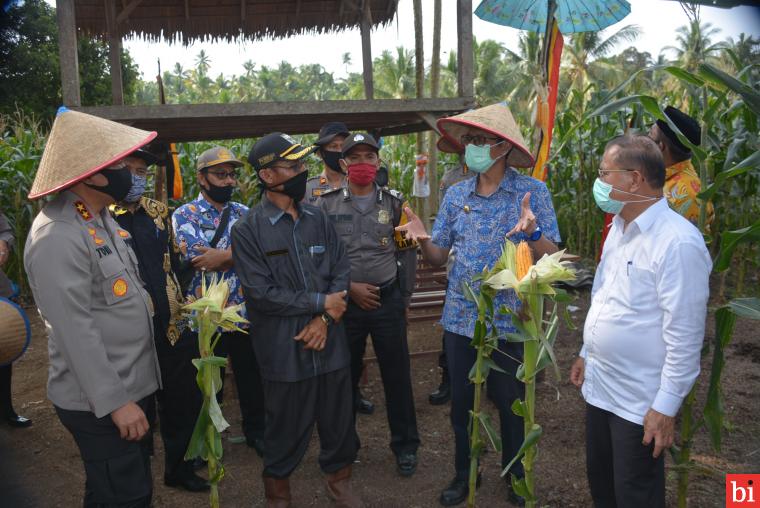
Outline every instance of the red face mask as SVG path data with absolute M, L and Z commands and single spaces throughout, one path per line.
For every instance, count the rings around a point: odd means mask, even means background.
M 375 164 L 365 163 L 358 163 L 348 166 L 348 179 L 350 182 L 360 186 L 364 186 L 368 185 L 374 181 L 377 171 L 377 167 Z

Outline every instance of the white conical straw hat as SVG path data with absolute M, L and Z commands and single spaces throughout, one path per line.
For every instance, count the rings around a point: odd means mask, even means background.
M 30 324 L 23 310 L 16 304 L 5 298 L 0 298 L 0 366 L 9 365 L 21 356 L 27 348 L 29 344 L 31 336 L 31 331 Z
M 35 199 L 64 189 L 111 165 L 152 140 L 157 136 L 156 132 L 149 132 L 95 116 L 75 111 L 63 107 L 59 109 L 49 136 L 29 195 L 29 199 Z
M 451 153 L 461 153 L 465 150 L 460 141 L 461 135 L 466 131 L 467 127 L 475 127 L 505 139 L 515 146 L 507 160 L 508 165 L 519 167 L 531 167 L 535 164 L 533 157 L 530 153 L 510 110 L 505 103 L 499 103 L 468 111 L 452 117 L 438 119 L 437 124 L 442 135 L 437 144 L 440 151 Z

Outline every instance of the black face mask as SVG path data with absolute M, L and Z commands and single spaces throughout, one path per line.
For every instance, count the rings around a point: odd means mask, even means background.
M 331 169 L 342 174 L 345 174 L 338 161 L 341 159 L 341 152 L 322 150 L 321 153 L 324 163 Z
M 122 201 L 128 194 L 132 186 L 132 178 L 130 170 L 125 167 L 118 169 L 106 169 L 98 172 L 107 179 L 108 183 L 104 186 L 98 186 L 90 184 L 85 184 L 89 187 L 112 197 L 117 202 Z
M 207 179 L 208 188 L 201 186 L 211 200 L 218 203 L 227 203 L 231 198 L 232 193 L 235 187 L 233 185 L 227 186 L 218 186 L 213 184 Z
M 377 171 L 375 178 L 375 183 L 380 187 L 386 187 L 389 181 L 388 170 L 385 166 L 380 166 Z
M 304 170 L 289 179 L 274 186 L 274 187 L 283 186 L 283 190 L 276 190 L 270 187 L 266 189 L 270 191 L 286 195 L 291 198 L 297 203 L 302 201 L 305 195 L 308 175 L 308 171 Z

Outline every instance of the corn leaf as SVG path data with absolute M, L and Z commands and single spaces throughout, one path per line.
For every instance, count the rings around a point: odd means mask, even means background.
M 505 476 L 514 463 L 524 455 L 526 451 L 537 443 L 542 434 L 542 430 L 541 426 L 534 423 L 531 429 L 526 436 L 520 448 L 515 456 L 503 470 L 501 476 Z
M 502 451 L 502 443 L 500 433 L 495 430 L 493 426 L 489 415 L 481 413 L 479 416 L 479 420 L 483 427 L 489 439 L 493 448 L 498 452 Z
M 713 267 L 715 272 L 719 272 L 725 270 L 729 267 L 735 250 L 739 244 L 752 241 L 760 241 L 760 218 L 751 225 L 742 229 L 733 231 L 726 231 L 721 234 L 720 243 L 720 248 Z

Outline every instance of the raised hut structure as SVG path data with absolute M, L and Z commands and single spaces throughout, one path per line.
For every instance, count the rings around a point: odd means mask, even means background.
M 57 0 L 61 68 L 64 104 L 68 107 L 145 129 L 158 131 L 160 139 L 173 142 L 254 137 L 276 130 L 295 134 L 316 132 L 326 119 L 345 122 L 352 130 L 366 130 L 382 136 L 420 131 L 435 128 L 435 119 L 473 107 L 472 0 L 456 0 L 458 27 L 458 98 L 374 99 L 370 32 L 373 27 L 391 22 L 396 13 L 398 0 Z M 311 32 L 328 34 L 356 27 L 360 28 L 362 44 L 365 100 L 226 103 L 222 104 L 175 104 L 144 106 L 125 106 L 123 100 L 120 54 L 122 37 L 134 35 L 152 40 L 182 41 L 185 45 L 197 40 L 258 39 L 264 37 L 285 37 Z M 109 41 L 112 76 L 113 106 L 81 107 L 76 38 L 81 35 L 99 37 Z

